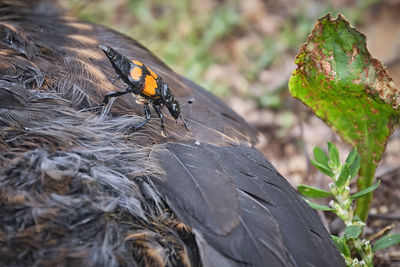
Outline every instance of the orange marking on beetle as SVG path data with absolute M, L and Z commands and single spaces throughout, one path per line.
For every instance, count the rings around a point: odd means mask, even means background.
M 145 84 L 142 93 L 143 94 L 150 97 L 154 96 L 156 94 L 156 90 L 155 90 L 157 87 L 158 86 L 156 81 L 153 76 L 147 75 L 145 78 Z
M 142 69 L 139 67 L 135 67 L 130 71 L 130 75 L 133 80 L 140 80 L 140 79 L 142 76 Z
M 146 66 L 147 69 L 154 78 L 157 79 L 158 78 L 157 74 L 154 73 L 151 69 Z
M 133 63 L 139 66 L 143 66 L 143 62 L 142 64 L 141 62 L 136 60 L 132 60 Z

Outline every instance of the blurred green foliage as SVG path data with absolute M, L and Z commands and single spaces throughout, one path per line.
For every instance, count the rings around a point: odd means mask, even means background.
M 258 0 L 241 1 L 237 0 L 204 0 L 200 1 L 180 0 L 171 1 L 165 0 L 93 0 L 87 1 L 69 0 L 64 3 L 70 14 L 84 20 L 105 25 L 134 38 L 147 47 L 176 71 L 221 96 L 234 94 L 255 99 L 257 104 L 264 107 L 280 108 L 287 91 L 287 80 L 271 89 L 260 77 L 261 72 L 287 63 L 285 55 L 294 57 L 298 48 L 305 40 L 316 19 L 329 12 L 335 14 L 342 12 L 353 22 L 358 22 L 366 8 L 377 0 L 359 0 L 350 5 L 343 5 L 343 9 L 333 9 L 330 1 L 321 1 L 311 0 L 276 3 L 271 3 Z M 277 25 L 268 25 L 268 21 L 272 23 Z

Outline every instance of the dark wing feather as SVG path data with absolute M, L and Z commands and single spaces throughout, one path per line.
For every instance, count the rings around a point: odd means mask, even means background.
M 319 266 L 322 261 L 332 257 L 332 255 L 337 255 L 337 258 L 323 266 L 339 266 L 342 259 L 339 255 L 336 247 L 331 240 L 329 235 L 318 218 L 318 215 L 302 200 L 294 189 L 290 185 L 275 169 L 265 158 L 261 153 L 254 149 L 243 147 L 228 148 L 217 148 L 219 156 L 224 159 L 224 169 L 233 177 L 239 189 L 252 195 L 264 203 L 274 218 L 280 225 L 284 243 L 293 258 L 298 262 L 307 262 Z M 299 246 L 299 244 L 307 244 L 307 246 Z
M 218 235 L 227 235 L 239 224 L 240 208 L 236 188 L 232 181 L 231 177 L 227 176 L 216 161 L 209 161 L 214 156 L 209 153 L 198 154 L 191 146 L 185 145 L 170 146 L 166 157 L 162 159 L 164 167 L 167 167 L 168 180 L 164 184 L 164 180 L 158 181 L 162 184 L 163 190 L 170 192 L 168 198 L 177 203 L 182 216 L 187 216 L 186 211 L 198 211 L 191 215 L 208 230 Z M 170 169 L 166 166 L 174 166 Z
M 181 89 L 185 91 L 192 90 L 191 94 L 195 101 L 191 106 L 187 106 L 182 110 L 183 116 L 190 118 L 191 124 L 194 130 L 193 134 L 195 139 L 200 141 L 204 140 L 208 143 L 216 145 L 227 144 L 253 144 L 257 143 L 257 134 L 254 129 L 247 124 L 245 120 L 224 103 L 222 100 L 200 86 L 185 78 L 182 79 L 185 86 Z
M 253 148 L 241 146 L 229 147 L 218 147 L 206 144 L 196 145 L 168 144 L 168 151 L 160 155 L 163 166 L 167 173 L 167 179 L 154 181 L 166 196 L 169 204 L 185 222 L 201 235 L 204 240 L 199 247 L 210 251 L 215 258 L 216 252 L 239 265 L 248 264 L 255 266 L 264 266 L 269 263 L 273 266 L 343 266 L 344 262 L 326 230 L 324 229 L 315 212 L 302 200 L 288 183 L 260 153 Z M 209 229 L 211 225 L 205 225 L 199 218 L 208 213 L 218 212 L 220 199 L 233 203 L 238 200 L 240 204 L 240 222 L 233 231 L 225 235 Z M 176 186 L 186 182 L 188 174 L 197 179 L 205 179 L 200 173 L 205 171 L 207 167 L 217 168 L 217 172 L 207 172 L 207 179 L 216 183 L 215 180 L 227 180 L 226 176 L 233 181 L 237 194 L 226 194 L 222 187 L 217 190 L 209 191 L 209 184 L 202 189 L 208 191 L 209 203 L 217 203 L 206 211 L 200 201 L 195 200 L 203 198 L 198 193 L 200 189 L 186 191 L 187 187 Z M 188 168 L 186 159 L 188 156 L 201 159 L 202 169 Z M 222 216 L 217 224 L 220 228 L 225 222 Z M 205 248 L 205 244 L 210 245 L 212 249 Z M 196 185 L 202 186 L 203 182 Z

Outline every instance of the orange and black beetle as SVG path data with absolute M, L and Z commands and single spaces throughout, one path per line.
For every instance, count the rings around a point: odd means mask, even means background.
M 160 109 L 164 105 L 166 106 L 172 116 L 176 119 L 181 118 L 187 131 L 188 129 L 188 125 L 180 114 L 180 105 L 171 92 L 167 84 L 163 82 L 162 78 L 155 73 L 141 62 L 136 60 L 130 60 L 110 47 L 102 45 L 99 45 L 111 62 L 113 67 L 121 79 L 128 85 L 125 91 L 108 92 L 105 96 L 102 104 L 107 104 L 110 97 L 116 97 L 128 93 L 133 93 L 136 97 L 138 102 L 144 105 L 145 120 L 144 121 L 133 126 L 133 130 L 140 128 L 150 120 L 151 114 L 149 104 L 152 104 L 153 107 L 161 121 L 161 130 L 163 135 L 165 136 L 164 117 Z M 190 103 L 194 100 L 189 100 L 188 103 Z

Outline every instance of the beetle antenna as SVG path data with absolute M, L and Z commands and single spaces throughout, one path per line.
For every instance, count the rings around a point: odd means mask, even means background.
M 193 98 L 189 98 L 186 102 L 181 105 L 182 109 L 186 104 L 191 104 L 196 100 Z

